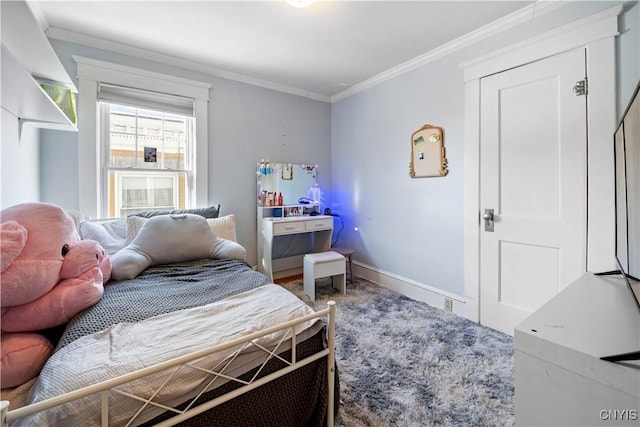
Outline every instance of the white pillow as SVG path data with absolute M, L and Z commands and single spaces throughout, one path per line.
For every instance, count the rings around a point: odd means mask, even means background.
M 125 244 L 124 232 L 126 227 L 126 223 L 124 219 L 112 221 L 102 223 L 93 221 L 82 221 L 79 225 L 79 233 L 82 239 L 88 239 L 97 241 L 107 252 L 111 256 L 123 248 Z
M 193 214 L 179 214 L 177 215 L 161 215 L 146 219 L 142 218 L 144 223 L 131 243 L 111 258 L 112 270 L 111 277 L 115 280 L 121 280 L 133 278 L 150 266 L 209 258 L 232 259 L 246 259 L 246 249 L 239 244 L 216 236 L 204 217 Z
M 75 224 L 76 228 L 79 233 L 79 227 L 81 223 L 87 219 L 83 213 L 77 210 L 73 210 L 65 209 L 65 212 L 70 216 L 71 216 Z
M 126 219 L 121 218 L 116 220 L 98 221 L 110 234 L 117 237 L 121 239 L 126 239 L 126 230 L 127 226 Z
M 237 242 L 235 217 L 232 213 L 223 217 L 217 218 L 208 218 L 206 219 L 210 227 L 215 235 L 221 238 Z M 149 218 L 130 216 L 127 218 L 125 246 L 131 243 L 139 232 L 141 228 Z
M 232 213 L 223 217 L 217 218 L 210 218 L 206 220 L 213 231 L 218 237 L 235 242 L 237 242 L 236 228 L 235 217 Z
M 125 245 L 129 245 L 132 242 L 148 219 L 143 217 L 133 216 L 129 216 L 126 220 L 126 234 Z

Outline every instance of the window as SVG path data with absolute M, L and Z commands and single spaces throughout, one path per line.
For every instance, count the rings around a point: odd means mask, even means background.
M 208 189 L 208 103 L 211 84 L 79 56 L 75 56 L 79 81 L 78 104 L 79 128 L 79 180 L 78 209 L 91 218 L 120 217 L 140 210 L 209 206 Z
M 114 182 L 109 193 L 114 195 L 115 212 L 122 217 L 135 213 L 150 210 L 171 210 L 184 208 L 185 204 L 179 202 L 180 177 L 177 173 L 162 174 L 143 172 L 134 173 L 130 172 L 115 172 L 111 177 L 110 182 Z
M 102 145 L 106 154 L 103 161 L 105 170 L 104 191 L 103 195 L 108 217 L 123 217 L 133 213 L 150 210 L 164 210 L 183 209 L 189 206 L 190 190 L 189 182 L 193 182 L 192 160 L 194 118 L 188 116 L 106 102 L 101 102 L 101 111 Z

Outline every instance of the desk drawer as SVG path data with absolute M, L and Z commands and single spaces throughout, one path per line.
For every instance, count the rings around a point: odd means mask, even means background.
M 273 235 L 283 234 L 298 233 L 306 231 L 304 222 L 300 221 L 288 221 L 284 222 L 277 222 L 273 224 Z
M 331 229 L 332 228 L 332 224 L 333 218 L 324 218 L 326 219 L 310 220 L 306 221 L 306 230 L 308 231 L 321 230 Z

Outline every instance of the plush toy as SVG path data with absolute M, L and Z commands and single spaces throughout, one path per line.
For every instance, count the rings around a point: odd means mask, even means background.
M 127 246 L 113 255 L 112 261 L 113 267 L 112 276 L 114 280 L 123 280 L 137 277 L 140 273 L 150 266 L 209 258 L 246 260 L 246 249 L 236 242 L 218 237 L 213 231 L 207 219 L 199 215 L 187 213 L 181 214 L 159 215 L 148 219 L 129 217 L 127 227 L 132 229 L 139 228 L 138 233 Z
M 37 375 L 53 350 L 52 343 L 38 331 L 67 323 L 72 316 L 99 301 L 103 293 L 103 284 L 110 278 L 111 264 L 106 252 L 98 242 L 80 239 L 73 220 L 65 211 L 56 205 L 45 203 L 25 203 L 1 210 L 0 239 L 0 308 L 1 350 L 0 383 L 2 388 L 20 385 Z

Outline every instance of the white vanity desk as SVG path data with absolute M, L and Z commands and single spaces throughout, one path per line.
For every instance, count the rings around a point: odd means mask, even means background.
M 311 212 L 320 213 L 319 194 L 315 200 L 308 199 L 315 196 L 311 194 L 311 189 L 316 187 L 317 165 L 276 162 L 260 161 L 257 168 L 257 269 L 271 279 L 294 276 L 302 273 L 304 254 L 330 251 L 333 228 L 333 217 L 326 215 L 310 215 Z
M 299 274 L 302 270 L 302 261 L 305 254 L 300 254 L 278 258 L 273 258 L 275 252 L 280 241 L 279 236 L 306 234 L 313 233 L 309 236 L 312 240 L 312 252 L 322 252 L 330 250 L 333 227 L 333 217 L 324 215 L 311 216 L 306 215 L 302 216 L 278 217 L 266 217 L 262 219 L 259 232 L 262 242 L 259 247 L 258 270 L 272 279 Z

